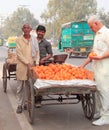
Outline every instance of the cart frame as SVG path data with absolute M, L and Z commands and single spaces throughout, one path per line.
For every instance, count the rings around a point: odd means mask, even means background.
M 32 124 L 34 123 L 34 119 L 35 113 L 34 115 L 35 107 L 35 97 L 36 99 L 39 95 L 44 96 L 48 97 L 46 98 L 41 98 L 42 106 L 47 105 L 55 105 L 72 104 L 76 104 L 80 102 L 81 102 L 84 114 L 87 119 L 92 120 L 95 112 L 95 99 L 96 85 L 90 86 L 90 87 L 88 86 L 78 87 L 75 89 L 76 85 L 74 88 L 73 86 L 70 88 L 66 88 L 68 89 L 67 93 L 65 92 L 64 91 L 63 87 L 61 92 L 59 87 L 59 90 L 57 85 L 57 88 L 51 88 L 57 91 L 53 92 L 49 92 L 49 90 L 50 88 L 39 90 L 41 89 L 37 89 L 34 85 L 35 80 L 37 82 L 32 76 L 32 74 L 29 75 L 31 75 L 29 79 L 29 85 L 30 83 L 29 92 L 27 106 L 29 122 Z M 49 101 L 53 101 L 52 103 L 48 103 Z M 55 97 L 56 96 L 58 97 Z M 48 102 L 45 102 L 46 101 Z

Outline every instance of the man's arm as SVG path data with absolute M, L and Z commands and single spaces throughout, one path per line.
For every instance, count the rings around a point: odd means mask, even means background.
M 39 65 L 39 61 L 40 57 L 39 50 L 36 50 L 36 65 Z
M 42 58 L 40 61 L 42 64 L 45 60 L 49 60 L 53 55 L 52 47 L 50 43 L 47 41 L 46 50 L 47 54 L 46 57 Z
M 46 57 L 48 59 L 52 57 L 53 55 L 52 47 L 49 41 L 46 48 L 46 50 L 48 54 Z
M 80 67 L 84 68 L 87 64 L 91 62 L 91 59 L 88 57 L 83 64 L 78 67 Z

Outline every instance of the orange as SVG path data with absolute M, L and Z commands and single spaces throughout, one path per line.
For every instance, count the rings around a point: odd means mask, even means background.
M 89 54 L 89 58 L 95 56 L 96 56 L 98 55 L 94 52 L 92 52 Z

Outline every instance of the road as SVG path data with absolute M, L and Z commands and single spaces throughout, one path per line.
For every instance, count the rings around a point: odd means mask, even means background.
M 35 118 L 34 125 L 31 125 L 28 121 L 27 111 L 23 111 L 23 113 L 21 114 L 16 114 L 16 109 L 17 105 L 16 98 L 16 80 L 12 79 L 8 81 L 7 92 L 8 93 L 4 93 L 3 91 L 2 82 L 2 67 L 6 57 L 7 57 L 7 48 L 3 47 L 0 47 L 0 53 L 1 51 L 0 60 L 0 130 L 13 130 L 11 129 L 18 130 L 88 130 L 109 130 L 109 125 L 100 127 L 94 126 L 90 123 L 93 122 L 85 118 L 82 108 L 81 103 L 69 105 L 58 105 L 44 106 L 40 108 L 36 108 L 35 111 Z M 69 63 L 75 65 L 79 65 L 86 59 L 84 58 L 72 58 L 66 60 L 66 63 Z M 55 53 L 60 53 L 56 50 L 54 50 Z M 91 65 L 90 65 L 87 67 L 91 69 Z

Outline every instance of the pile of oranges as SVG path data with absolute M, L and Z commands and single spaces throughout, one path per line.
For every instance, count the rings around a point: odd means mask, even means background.
M 44 65 L 38 66 L 33 67 L 33 71 L 37 74 L 38 74 L 39 79 L 54 80 L 66 80 L 81 79 L 88 79 L 93 80 L 94 78 L 93 72 L 87 69 L 74 66 L 73 66 L 69 64 L 50 64 L 47 66 L 42 66 Z

